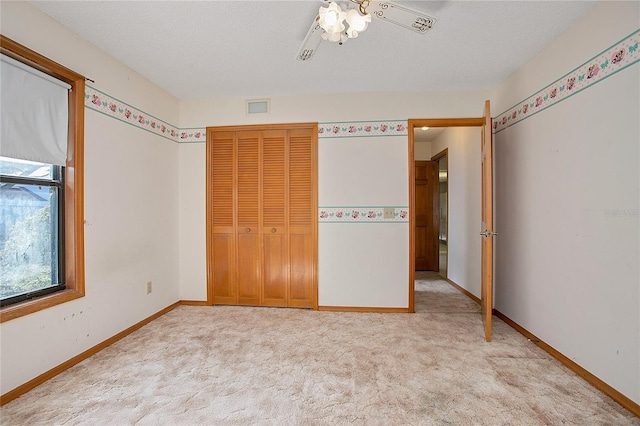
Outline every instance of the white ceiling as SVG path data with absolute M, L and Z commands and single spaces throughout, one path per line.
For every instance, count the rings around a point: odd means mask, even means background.
M 30 1 L 37 7 L 58 21 L 180 99 L 223 97 L 264 97 L 324 93 L 493 89 L 585 14 L 596 3 L 580 1 L 397 1 L 403 5 L 423 11 L 438 19 L 433 30 L 423 35 L 375 18 L 365 33 L 341 46 L 324 41 L 311 61 L 296 61 L 296 54 L 322 2 L 317 0 L 285 1 L 237 1 Z
M 414 142 L 431 142 L 435 140 L 446 128 L 430 128 L 426 130 L 422 130 L 421 128 L 414 128 Z

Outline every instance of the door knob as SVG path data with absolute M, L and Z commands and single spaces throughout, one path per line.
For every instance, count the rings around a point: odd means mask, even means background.
M 250 228 L 246 228 L 245 232 L 246 230 L 246 233 L 250 233 L 251 229 Z
M 272 228 L 271 231 L 271 233 L 275 233 L 276 232 L 276 228 Z

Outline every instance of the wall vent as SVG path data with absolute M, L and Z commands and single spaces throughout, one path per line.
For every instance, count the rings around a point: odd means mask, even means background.
M 270 99 L 255 99 L 251 100 L 246 100 L 246 112 L 248 115 L 255 114 L 264 114 L 270 112 Z

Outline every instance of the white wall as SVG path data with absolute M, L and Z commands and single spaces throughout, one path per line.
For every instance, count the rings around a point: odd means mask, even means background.
M 566 99 L 497 133 L 495 139 L 496 238 L 495 307 L 500 311 L 635 402 L 640 404 L 640 314 L 639 227 L 638 210 L 640 203 L 639 168 L 640 66 L 636 63 Z M 516 105 L 632 33 L 640 27 L 640 2 L 604 2 L 497 89 L 494 105 L 499 105 L 499 112 Z M 609 61 L 607 71 L 614 70 Z
M 180 280 L 180 300 L 196 300 L 203 301 L 207 299 L 206 288 L 206 234 L 205 230 L 206 218 L 206 153 L 205 144 L 180 144 L 178 153 L 179 163 L 179 254 Z
M 319 306 L 393 307 L 404 308 L 408 307 L 408 263 L 409 243 L 408 223 L 319 223 Z M 376 206 L 408 206 L 408 139 L 405 135 L 394 137 L 319 139 L 318 166 L 319 170 L 318 199 L 319 206 L 343 207 Z
M 446 148 L 448 157 L 448 194 L 449 198 L 448 237 L 448 262 L 447 277 L 454 282 L 479 298 L 481 294 L 481 238 L 479 234 L 481 227 L 481 127 L 456 127 L 447 129 L 432 142 L 432 150 L 435 155 Z
M 178 147 L 176 143 L 85 108 L 85 241 L 86 297 L 79 299 L 1 324 L 1 394 L 7 392 L 168 306 L 178 300 Z M 178 123 L 178 101 L 137 74 L 58 24 L 25 2 L 2 2 L 0 6 L 2 34 L 70 68 L 95 80 L 94 87 L 163 119 Z M 146 295 L 146 281 L 153 281 L 153 293 Z
M 414 159 L 417 161 L 430 161 L 433 155 L 432 150 L 432 142 L 420 142 L 414 141 Z
M 271 112 L 267 114 L 256 114 L 251 116 L 245 115 L 245 98 L 237 98 L 185 100 L 180 102 L 180 127 L 197 127 L 227 125 L 303 122 L 313 121 L 326 122 L 372 120 L 405 120 L 409 118 L 478 117 L 482 115 L 484 100 L 489 98 L 491 91 L 487 90 L 480 91 L 411 93 L 363 93 L 356 96 L 349 94 L 342 96 L 330 95 L 308 95 L 271 98 Z
M 324 306 L 343 306 L 407 308 L 408 301 L 408 223 L 319 223 L 319 305 Z M 337 103 L 334 95 L 271 98 L 271 114 L 248 117 L 245 113 L 244 99 L 216 99 L 181 101 L 181 127 L 201 127 L 223 125 L 304 122 L 339 122 L 369 120 L 405 120 L 409 118 L 476 117 L 481 115 L 483 104 L 490 94 L 485 91 L 449 93 L 372 93 L 355 96 L 346 96 Z M 332 207 L 367 206 L 408 206 L 408 136 L 368 137 L 319 138 L 319 206 Z M 206 300 L 205 236 L 205 144 L 180 144 L 180 290 L 182 299 Z

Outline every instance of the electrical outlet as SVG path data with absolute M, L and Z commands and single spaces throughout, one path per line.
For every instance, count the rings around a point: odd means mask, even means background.
M 386 219 L 394 219 L 395 217 L 395 208 L 391 207 L 385 207 L 383 211 L 383 218 Z
M 153 293 L 152 292 L 152 281 L 148 281 L 147 284 L 147 294 Z

